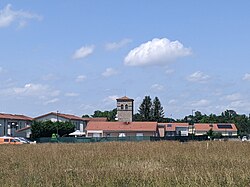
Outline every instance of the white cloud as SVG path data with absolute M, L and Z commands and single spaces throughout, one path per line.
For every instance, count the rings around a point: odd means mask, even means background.
M 164 86 L 159 84 L 153 84 L 151 87 L 152 90 L 157 91 L 162 91 L 164 88 Z
M 1 11 L 0 9 L 0 28 L 2 27 L 6 27 L 10 26 L 13 22 L 17 21 L 19 25 L 19 27 L 22 27 L 26 25 L 27 24 L 27 20 L 33 19 L 37 20 L 41 20 L 42 18 L 41 16 L 34 14 L 21 10 L 15 11 L 11 9 L 11 4 L 7 4 Z
M 211 102 L 205 99 L 200 99 L 202 100 L 195 101 L 191 103 L 191 106 L 198 107 L 205 107 L 209 106 L 210 103 Z
M 40 98 L 41 99 L 49 97 L 54 97 L 59 95 L 60 93 L 60 91 L 58 90 L 54 90 L 48 86 L 46 85 L 38 84 L 28 83 L 30 84 L 26 84 L 22 87 L 15 87 L 7 89 L 6 89 L 4 93 L 8 95 L 21 96 L 36 96 Z
M 107 106 L 111 105 L 111 106 L 115 105 L 117 97 L 118 98 L 120 97 L 117 95 L 112 95 L 110 96 L 109 96 L 105 98 L 104 98 L 102 102 L 103 102 L 105 106 Z
M 174 61 L 177 58 L 186 56 L 191 55 L 191 49 L 187 48 L 186 48 L 178 41 L 172 41 L 172 42 L 166 38 L 165 38 L 160 39 L 156 38 L 151 41 L 144 43 L 130 51 L 126 57 L 125 56 L 124 63 L 125 65 L 134 66 L 158 65 L 166 65 L 170 62 Z
M 78 77 L 74 80 L 77 82 L 83 82 L 86 78 L 86 76 L 84 75 L 81 75 L 77 76 Z
M 224 98 L 227 100 L 232 101 L 240 100 L 242 97 L 240 93 L 236 93 L 228 95 L 227 94 Z
M 105 45 L 105 49 L 108 50 L 115 50 L 123 47 L 132 42 L 132 40 L 130 39 L 122 39 L 122 40 L 118 42 L 108 43 Z
M 243 80 L 250 81 L 250 74 L 248 73 L 247 73 L 243 76 Z
M 70 97 L 75 97 L 80 95 L 78 93 L 70 92 L 71 93 L 66 93 L 65 96 Z
M 172 100 L 168 101 L 168 104 L 172 105 L 170 104 L 176 104 L 177 102 L 178 101 L 174 99 L 170 99 Z
M 44 105 L 52 104 L 58 102 L 60 100 L 58 98 L 54 98 L 54 99 L 49 100 L 45 102 L 44 101 Z
M 108 77 L 118 74 L 118 71 L 112 68 L 106 68 L 106 69 L 102 74 L 102 76 L 107 77 Z
M 196 71 L 198 72 L 195 72 L 187 77 L 187 80 L 193 82 L 198 82 L 203 83 L 207 81 L 207 80 L 211 77 L 207 75 L 200 71 Z
M 175 72 L 174 71 L 173 69 L 168 69 L 164 72 L 168 75 L 169 75 Z
M 80 59 L 86 57 L 91 54 L 93 53 L 94 49 L 94 45 L 90 45 L 92 46 L 84 46 L 76 50 L 72 57 L 74 59 Z

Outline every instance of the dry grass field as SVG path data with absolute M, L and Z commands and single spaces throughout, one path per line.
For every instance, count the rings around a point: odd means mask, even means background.
M 220 186 L 250 186 L 250 143 L 244 142 L 203 142 L 191 142 L 187 143 L 171 142 L 111 142 L 109 143 L 62 144 L 48 144 L 26 145 L 13 146 L 3 145 L 0 146 L 0 185 L 5 187 L 12 186 L 22 186 L 26 187 L 41 186 L 70 186 L 74 187 L 81 186 L 198 186 L 209 186 L 213 187 Z

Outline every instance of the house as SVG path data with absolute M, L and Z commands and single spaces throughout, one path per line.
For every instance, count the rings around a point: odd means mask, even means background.
M 157 134 L 157 122 L 118 122 L 120 121 L 113 122 L 95 121 L 91 121 L 87 124 L 86 131 L 86 136 L 89 137 L 116 137 L 137 136 L 156 136 Z
M 189 127 L 188 123 L 160 123 L 158 124 L 159 134 L 160 132 L 159 136 L 162 137 L 163 137 L 163 133 L 160 133 L 161 129 L 164 128 L 164 136 L 188 136 L 189 128 Z
M 12 114 L 0 113 L 0 136 L 7 136 L 5 135 L 13 136 L 17 136 L 16 131 L 20 129 L 30 127 L 32 123 L 33 119 L 33 118 L 26 116 L 22 115 Z M 30 133 L 31 132 L 21 132 L 23 133 L 19 133 L 18 136 L 29 137 Z
M 69 114 L 65 114 L 56 112 L 51 112 L 34 118 L 35 121 L 48 121 L 57 122 L 55 121 L 64 122 L 70 122 L 75 125 L 75 130 L 80 130 L 80 132 L 83 132 L 85 128 L 87 123 L 86 119 L 84 120 L 83 118 L 73 115 Z
M 199 123 L 201 124 L 194 124 L 194 133 L 196 136 L 208 134 L 206 133 L 211 129 L 216 133 L 220 133 L 224 136 L 237 136 L 237 128 L 235 124 L 228 123 L 208 124 L 210 123 L 203 124 Z

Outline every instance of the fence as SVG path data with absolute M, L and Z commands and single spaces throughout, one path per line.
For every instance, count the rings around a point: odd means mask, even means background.
M 98 142 L 104 142 L 121 141 L 150 141 L 151 139 L 151 137 L 149 136 L 129 136 L 125 137 L 67 137 L 51 138 L 47 137 L 42 138 L 38 138 L 35 140 L 39 143 L 81 143 Z

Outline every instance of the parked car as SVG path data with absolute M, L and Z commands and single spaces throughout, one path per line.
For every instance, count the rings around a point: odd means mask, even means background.
M 14 137 L 15 140 L 19 142 L 22 142 L 24 144 L 29 144 L 29 142 L 23 139 L 21 138 L 23 137 Z
M 242 141 L 249 141 L 247 137 L 248 136 L 243 136 L 242 139 Z
M 16 140 L 15 138 L 7 136 L 2 136 L 4 137 L 0 137 L 0 144 L 10 144 L 14 145 L 23 144 L 22 142 Z
M 32 142 L 34 141 L 31 141 L 28 139 L 24 137 L 15 137 L 16 140 L 20 142 L 22 142 L 28 144 L 36 144 L 36 141 Z

